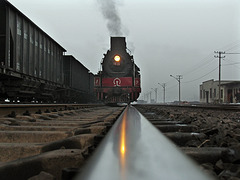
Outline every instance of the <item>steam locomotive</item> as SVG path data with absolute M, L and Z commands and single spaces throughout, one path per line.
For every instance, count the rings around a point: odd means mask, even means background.
M 125 103 L 129 103 L 137 100 L 141 91 L 140 82 L 140 70 L 138 66 L 134 62 L 133 56 L 127 51 L 125 37 L 111 37 L 111 47 L 104 56 L 104 57 L 101 63 L 102 70 L 99 71 L 97 75 L 94 76 L 94 91 L 96 94 L 98 100 L 102 101 L 107 104 Z

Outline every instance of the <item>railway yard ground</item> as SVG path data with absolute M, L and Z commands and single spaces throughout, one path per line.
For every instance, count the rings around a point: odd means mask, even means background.
M 204 170 L 208 172 L 217 179 L 223 180 L 228 179 L 235 180 L 240 179 L 240 111 L 239 106 L 233 107 L 229 106 L 223 107 L 195 107 L 187 106 L 189 107 L 179 106 L 157 106 L 151 105 L 141 106 L 141 105 L 136 108 L 160 130 L 177 145 L 179 146 L 181 150 L 198 162 Z
M 81 106 L 61 105 L 61 107 L 41 107 L 30 108 L 30 104 L 28 108 L 22 107 L 21 111 L 13 107 L 7 110 L 1 111 L 0 124 L 0 179 L 27 179 L 31 180 L 38 179 L 70 179 L 84 167 L 88 159 L 95 150 L 100 142 L 109 131 L 122 112 L 126 107 L 92 106 L 83 105 Z M 144 116 L 159 130 L 175 144 L 181 150 L 199 164 L 199 169 L 209 173 L 213 178 L 223 180 L 228 179 L 235 180 L 240 179 L 240 112 L 239 108 L 204 108 L 176 106 L 150 105 L 136 105 L 135 108 Z M 172 169 L 173 174 L 176 171 Z

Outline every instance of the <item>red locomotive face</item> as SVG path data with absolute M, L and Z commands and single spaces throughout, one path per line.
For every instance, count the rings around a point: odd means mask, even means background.
M 102 81 L 102 86 L 105 87 L 128 87 L 132 86 L 132 78 L 130 77 L 117 77 L 115 78 L 103 78 Z
M 103 101 L 106 103 L 129 102 L 135 101 L 138 97 L 141 91 L 140 84 L 140 76 L 139 69 L 134 62 L 133 57 L 126 50 L 126 43 L 124 37 L 111 37 L 111 49 L 104 56 L 102 64 L 102 70 L 95 76 L 94 81 L 95 91 L 99 100 Z

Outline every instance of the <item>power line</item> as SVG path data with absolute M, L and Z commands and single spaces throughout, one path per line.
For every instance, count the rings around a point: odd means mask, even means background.
M 233 49 L 240 47 L 240 41 L 238 40 L 234 42 L 226 46 L 225 46 L 222 48 L 220 49 L 225 49 L 225 53 L 226 52 Z M 227 48 L 227 49 L 226 50 L 226 48 Z
M 233 63 L 228 65 L 240 64 L 240 62 L 233 61 L 228 59 L 229 60 L 226 60 L 224 59 L 222 60 L 228 63 L 228 61 L 232 62 Z
M 239 68 L 238 64 L 240 64 L 240 62 L 233 61 L 231 60 L 227 60 L 233 63 L 229 64 L 229 63 L 224 65 L 224 66 L 229 65 L 235 65 L 237 66 L 231 66 L 237 69 L 240 69 L 240 66 Z M 227 61 L 223 59 L 226 63 Z
M 223 64 L 223 66 L 233 65 L 240 64 L 240 63 L 236 63 L 238 62 L 234 63 L 228 64 L 230 63 L 226 64 Z
M 210 63 L 213 62 L 214 58 L 212 56 L 212 53 L 210 54 L 204 58 L 200 60 L 202 61 L 201 62 L 193 66 L 194 67 L 196 68 L 191 69 L 193 70 L 187 71 L 185 73 L 181 73 L 184 75 L 189 74 L 197 70 L 198 69 L 202 68 L 203 69 L 202 67 L 206 66 Z M 166 82 L 167 84 L 173 81 L 172 79 Z M 210 59 L 211 56 L 213 58 Z
M 208 73 L 196 79 L 190 81 L 184 82 L 182 83 L 188 83 L 196 81 L 208 75 L 218 69 L 218 67 L 215 68 Z
M 182 74 L 185 75 L 191 73 L 195 71 L 196 71 L 196 70 L 208 65 L 209 63 L 213 62 L 214 58 L 211 58 L 209 62 L 209 58 L 208 61 L 202 63 L 204 64 L 200 65 L 193 69 L 188 72 Z
M 213 62 L 214 58 L 209 59 L 210 56 L 212 56 L 212 53 L 210 54 L 201 60 L 201 61 L 199 65 L 198 64 L 194 65 L 198 67 L 194 67 L 193 65 L 193 69 L 185 72 L 186 73 L 181 73 L 184 75 L 189 74 L 193 72 L 194 72 L 199 69 L 203 69 L 202 67 L 206 66 L 210 63 Z M 226 46 L 220 49 L 223 49 L 228 48 L 224 51 L 227 51 L 238 48 L 239 46 L 240 48 L 240 41 L 237 41 L 233 43 Z M 206 76 L 215 71 L 218 67 L 215 68 L 208 73 L 196 79 L 190 81 L 184 82 L 182 83 L 188 83 L 196 81 Z M 221 58 L 221 54 L 240 54 L 240 53 L 230 53 L 232 52 L 227 53 L 223 52 L 219 51 L 221 52 L 216 52 L 214 53 L 219 53 L 220 56 L 214 56 L 217 57 L 221 60 L 220 61 L 225 57 L 226 56 L 222 57 Z M 221 71 L 220 67 L 221 69 L 221 62 L 220 62 L 219 67 L 219 77 L 221 76 L 221 72 L 220 71 Z M 177 86 L 172 86 L 170 87 L 166 88 L 169 89 L 176 87 Z M 167 81 L 169 82 L 165 82 L 168 83 L 172 81 L 172 80 Z M 235 64 L 231 64 L 234 65 L 239 63 L 233 63 Z
M 173 85 L 175 86 L 171 86 L 166 89 L 168 90 L 176 87 L 178 85 Z
M 209 56 L 212 56 L 212 53 L 210 54 L 206 57 L 201 60 L 203 60 L 208 59 L 205 61 L 201 62 L 201 64 L 199 65 L 196 64 L 197 67 L 192 69 L 192 70 L 189 71 L 181 74 L 185 75 L 191 73 L 197 70 L 198 69 L 203 68 L 201 67 L 206 66 L 214 60 L 214 58 L 211 58 L 209 62 Z M 224 51 L 228 51 L 234 49 L 236 47 L 240 47 L 240 41 L 236 41 L 236 42 L 231 43 L 233 44 L 228 45 L 221 49 L 227 48 L 229 48 Z M 227 54 L 240 54 L 240 53 L 224 53 Z
M 236 48 L 240 47 L 240 43 L 236 45 L 224 51 L 226 51 L 227 52 L 233 49 L 238 49 Z
M 224 53 L 227 54 L 240 54 L 240 53 Z

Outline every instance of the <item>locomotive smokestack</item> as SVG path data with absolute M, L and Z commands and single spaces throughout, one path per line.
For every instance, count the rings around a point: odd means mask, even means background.
M 118 13 L 115 0 L 98 0 L 99 4 L 100 4 L 103 17 L 107 20 L 107 27 L 109 31 L 110 35 L 118 36 L 122 35 L 121 20 L 118 14 Z
M 125 50 L 126 48 L 126 44 L 125 37 L 111 37 L 111 50 Z

